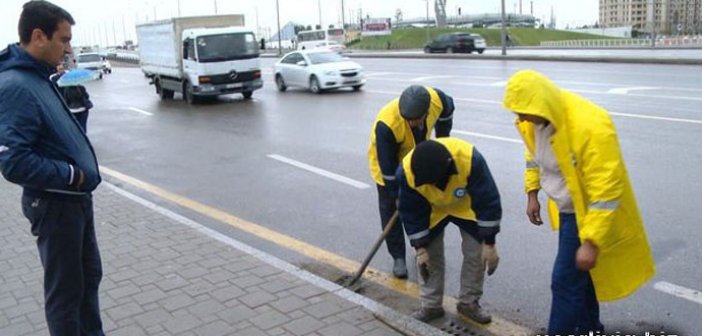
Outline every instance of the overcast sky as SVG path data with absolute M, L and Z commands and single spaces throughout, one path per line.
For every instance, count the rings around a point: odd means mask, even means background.
M 218 14 L 244 14 L 247 26 L 255 30 L 258 27 L 269 28 L 272 33 L 276 30 L 276 0 L 75 0 L 54 0 L 53 2 L 71 13 L 76 21 L 73 31 L 75 45 L 108 41 L 112 45 L 125 39 L 134 39 L 135 32 L 134 24 L 149 20 L 166 18 L 178 15 L 179 2 L 181 16 L 215 14 L 215 7 Z M 307 25 L 319 24 L 321 7 L 321 19 L 323 26 L 341 23 L 341 0 L 279 0 L 281 25 L 293 21 Z M 549 21 L 552 6 L 556 16 L 558 27 L 592 24 L 598 19 L 598 0 L 534 0 L 534 16 Z M 394 17 L 397 8 L 402 10 L 404 18 L 422 17 L 426 16 L 426 0 L 345 0 L 345 20 L 349 22 L 357 17 L 360 9 L 365 17 L 368 13 L 372 17 Z M 2 10 L 0 16 L 0 50 L 6 45 L 17 41 L 17 23 L 22 6 L 27 0 L 2 0 Z M 447 0 L 447 11 L 449 15 L 456 15 L 460 6 L 463 14 L 494 13 L 499 11 L 500 0 Z M 507 13 L 515 12 L 520 0 L 506 0 Z M 522 0 L 523 13 L 530 13 L 530 0 Z M 430 15 L 433 15 L 433 1 L 430 0 Z

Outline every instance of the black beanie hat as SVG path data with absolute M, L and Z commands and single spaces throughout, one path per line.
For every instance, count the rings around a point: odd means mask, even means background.
M 402 92 L 399 101 L 399 107 L 401 116 L 405 119 L 416 119 L 425 115 L 428 111 L 430 105 L 431 97 L 425 86 L 415 85 L 411 85 Z
M 415 186 L 419 186 L 425 184 L 433 184 L 437 183 L 446 175 L 451 163 L 451 156 L 449 152 L 444 146 L 437 142 L 432 140 L 428 140 L 417 145 L 411 159 L 411 168 L 415 178 Z

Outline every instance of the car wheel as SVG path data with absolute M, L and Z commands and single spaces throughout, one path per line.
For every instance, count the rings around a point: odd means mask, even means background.
M 243 94 L 244 99 L 248 100 L 252 98 L 253 92 L 254 91 L 244 91 L 243 93 L 242 91 L 242 96 Z
M 104 73 L 100 72 L 98 78 L 98 79 L 102 80 L 103 78 L 103 74 Z
M 356 85 L 352 87 L 353 89 L 353 91 L 360 91 L 363 85 Z
M 275 78 L 276 85 L 278 90 L 281 92 L 285 92 L 287 89 L 287 87 L 282 76 L 283 75 L 277 74 Z
M 192 85 L 188 82 L 186 82 L 183 89 L 183 96 L 186 101 L 190 104 L 196 104 L 197 100 L 197 96 L 195 94 L 194 96 Z
M 425 47 L 424 49 L 424 53 L 431 53 L 431 49 L 429 47 Z
M 322 90 L 319 81 L 316 76 L 313 75 L 310 79 L 309 86 L 310 91 L 316 94 L 318 94 L 322 92 Z
M 448 47 L 446 50 L 446 53 L 453 54 L 454 52 L 453 48 L 452 47 Z
M 480 49 L 476 51 L 480 54 L 483 54 L 484 50 L 485 49 Z

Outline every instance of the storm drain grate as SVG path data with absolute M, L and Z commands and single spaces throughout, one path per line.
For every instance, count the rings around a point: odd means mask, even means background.
M 478 333 L 462 323 L 454 320 L 448 320 L 441 329 L 443 331 L 450 335 L 461 336 L 485 336 L 481 333 Z

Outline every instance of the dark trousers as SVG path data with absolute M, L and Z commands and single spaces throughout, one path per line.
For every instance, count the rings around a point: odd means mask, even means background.
M 24 214 L 30 221 L 32 234 L 36 236 L 39 253 L 44 272 L 45 313 L 49 331 L 51 336 L 104 336 L 100 314 L 98 299 L 98 289 L 102 274 L 101 261 L 95 234 L 92 197 L 88 195 L 69 200 L 59 200 L 22 196 L 22 209 Z
M 87 133 L 87 123 L 89 112 L 89 110 L 85 110 L 87 111 L 77 113 L 73 113 L 73 115 L 82 127 L 85 133 Z
M 599 317 L 599 306 L 590 274 L 577 269 L 575 262 L 576 252 L 580 245 L 575 214 L 560 214 L 559 245 L 552 276 L 552 301 L 548 332 L 551 335 L 559 334 L 586 333 L 590 331 L 603 331 L 604 329 Z
M 403 227 L 400 223 L 396 223 L 385 239 L 388 250 L 393 259 L 405 259 L 405 244 L 404 231 Z M 379 204 L 379 208 L 381 220 L 381 226 L 383 230 L 396 210 L 396 198 L 394 198 L 386 187 L 379 185 L 377 185 Z

